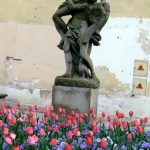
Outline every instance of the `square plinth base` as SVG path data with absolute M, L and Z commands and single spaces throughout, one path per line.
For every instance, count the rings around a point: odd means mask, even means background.
M 72 111 L 72 110 L 76 112 L 82 113 L 86 113 L 88 112 L 90 107 L 93 107 L 96 114 L 97 114 L 97 110 L 98 96 L 98 89 L 84 88 L 75 87 L 61 86 L 53 86 L 52 101 L 52 105 L 57 109 L 58 107 L 62 107 L 62 108 L 66 109 L 67 112 Z

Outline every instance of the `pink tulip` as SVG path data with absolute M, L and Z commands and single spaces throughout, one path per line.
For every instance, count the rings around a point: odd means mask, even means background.
M 16 137 L 16 134 L 12 132 L 11 131 L 10 136 L 14 141 Z
M 39 132 L 40 137 L 44 137 L 45 136 L 45 132 L 43 128 L 41 128 Z
M 10 136 L 6 136 L 4 139 L 4 141 L 7 143 L 5 144 L 11 145 L 13 141 L 11 137 Z
M 35 138 L 33 136 L 29 136 L 28 139 L 29 146 L 30 145 L 35 145 L 36 143 Z
M 87 137 L 93 137 L 94 134 L 93 131 L 88 131 L 87 133 Z

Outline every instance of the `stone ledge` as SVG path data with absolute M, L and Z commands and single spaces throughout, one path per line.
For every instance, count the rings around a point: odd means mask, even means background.
M 70 78 L 59 76 L 57 77 L 56 77 L 55 81 L 55 85 L 66 86 L 75 87 L 88 88 L 92 88 L 94 89 L 99 88 L 100 84 L 100 81 L 96 78 L 90 79 L 75 77 L 77 78 Z
M 0 94 L 0 99 L 4 98 L 8 96 L 7 94 Z

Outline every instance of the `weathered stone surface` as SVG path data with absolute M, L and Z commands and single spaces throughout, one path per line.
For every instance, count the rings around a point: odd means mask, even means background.
M 56 109 L 56 111 L 58 107 L 62 107 L 66 109 L 68 111 L 73 110 L 77 112 L 86 113 L 87 113 L 90 107 L 93 107 L 96 113 L 97 111 L 98 89 L 84 88 L 75 87 L 61 86 L 53 86 L 52 104 Z
M 99 88 L 100 84 L 100 81 L 96 78 L 91 79 L 81 78 L 69 78 L 58 76 L 60 77 L 56 77 L 55 81 L 55 85 L 69 86 L 74 87 L 81 87 L 88 88 L 92 88 L 96 89 L 94 88 Z

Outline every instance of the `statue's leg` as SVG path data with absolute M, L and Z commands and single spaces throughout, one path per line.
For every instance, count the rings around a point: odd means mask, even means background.
M 70 44 L 68 38 L 66 37 L 64 37 L 64 43 L 63 47 L 65 55 L 66 68 L 66 72 L 63 76 L 67 77 L 71 77 L 72 76 L 73 68 L 73 63 L 72 56 L 70 48 Z
M 66 73 L 62 76 L 68 77 L 72 77 L 73 64 L 72 63 L 72 56 L 70 51 L 67 51 L 65 54 L 66 70 Z
M 88 52 L 89 44 L 80 44 L 80 53 L 81 57 L 84 61 L 89 69 L 90 69 L 92 79 L 94 76 L 95 78 L 94 67 L 92 61 L 89 55 L 88 56 Z

